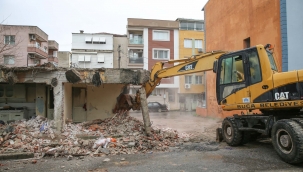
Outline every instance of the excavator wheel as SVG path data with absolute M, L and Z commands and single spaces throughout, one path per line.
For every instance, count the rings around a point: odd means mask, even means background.
M 284 119 L 276 122 L 273 126 L 271 133 L 272 143 L 276 151 L 282 160 L 283 160 L 288 163 L 293 164 L 302 163 L 303 161 L 303 131 L 302 124 L 297 122 L 298 121 L 288 119 Z
M 237 146 L 243 144 L 242 141 L 242 132 L 240 131 L 239 130 L 237 126 L 234 118 L 232 117 L 228 117 L 224 119 L 222 123 L 222 131 L 223 137 L 226 143 L 231 146 Z

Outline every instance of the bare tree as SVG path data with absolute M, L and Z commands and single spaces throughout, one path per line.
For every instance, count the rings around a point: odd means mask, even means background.
M 15 57 L 20 56 L 20 55 L 17 50 L 22 41 L 21 37 L 18 36 L 19 32 L 18 30 L 14 30 L 13 31 L 12 26 L 2 24 L 4 23 L 6 19 L 2 21 L 1 20 L 0 27 L 0 65 L 2 60 L 3 64 L 4 64 L 4 56 L 7 55 L 11 55 Z

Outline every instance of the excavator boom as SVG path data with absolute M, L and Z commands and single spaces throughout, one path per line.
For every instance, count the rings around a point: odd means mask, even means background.
M 170 77 L 183 75 L 211 70 L 213 69 L 213 64 L 219 57 L 228 52 L 222 51 L 215 51 L 211 52 L 205 53 L 204 54 L 187 58 L 156 63 L 152 68 L 150 77 L 148 81 L 141 86 L 144 88 L 146 93 L 146 98 L 150 95 L 156 86 L 160 84 L 162 78 L 166 78 Z M 129 110 L 131 109 L 136 110 L 140 110 L 140 98 L 138 90 L 136 95 L 124 94 L 122 93 L 118 96 L 116 105 L 113 111 L 115 113 L 119 112 L 122 110 Z M 169 64 L 173 64 L 175 66 L 164 68 L 165 63 Z

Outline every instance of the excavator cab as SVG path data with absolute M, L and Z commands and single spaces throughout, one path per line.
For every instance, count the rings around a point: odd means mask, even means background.
M 273 83 L 271 77 L 273 73 L 271 70 L 266 70 L 271 67 L 273 71 L 277 69 L 272 56 L 269 59 L 269 55 L 263 46 L 257 46 L 250 48 L 222 55 L 218 60 L 214 62 L 213 70 L 216 74 L 216 91 L 218 104 L 222 106 L 223 109 L 228 110 L 246 109 L 250 109 L 250 110 L 255 108 L 253 103 L 255 98 L 259 96 L 262 91 L 273 87 Z

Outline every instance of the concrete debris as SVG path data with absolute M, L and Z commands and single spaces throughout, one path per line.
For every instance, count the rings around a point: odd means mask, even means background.
M 72 160 L 73 156 L 72 155 L 68 155 L 67 157 L 67 161 L 68 161 Z
M 106 158 L 102 161 L 107 162 L 111 160 L 108 158 Z
M 162 151 L 170 151 L 169 147 L 176 147 L 185 142 L 189 141 L 189 135 L 183 134 L 179 134 L 176 130 L 153 128 L 150 136 L 146 136 L 144 130 L 143 122 L 133 117 L 121 114 L 115 117 L 102 120 L 99 119 L 92 122 L 87 122 L 75 124 L 71 123 L 65 124 L 61 133 L 55 133 L 53 129 L 55 125 L 54 121 L 40 116 L 29 120 L 16 121 L 9 124 L 0 126 L 0 154 L 5 153 L 10 153 L 27 152 L 34 153 L 37 157 L 52 156 L 56 157 L 61 156 L 66 156 L 69 161 L 75 156 L 81 159 L 88 155 L 93 156 L 119 155 L 144 153 Z M 107 141 L 106 146 L 102 141 Z

